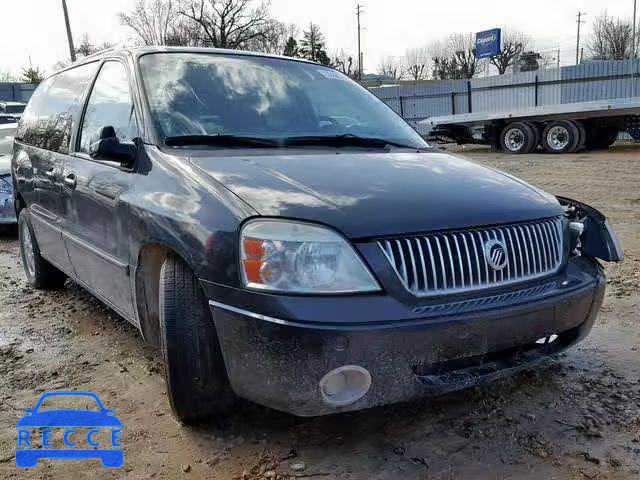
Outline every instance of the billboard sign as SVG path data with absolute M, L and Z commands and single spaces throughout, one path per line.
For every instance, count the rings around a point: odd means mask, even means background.
M 501 28 L 497 28 L 485 31 L 476 33 L 476 58 L 481 59 L 491 57 L 500 54 L 501 50 Z

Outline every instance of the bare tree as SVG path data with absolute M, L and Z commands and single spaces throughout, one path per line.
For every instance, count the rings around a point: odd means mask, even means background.
M 281 55 L 285 54 L 285 50 L 288 42 L 291 38 L 295 39 L 298 35 L 299 31 L 298 27 L 294 24 L 287 24 L 274 19 L 268 19 L 263 30 L 264 34 L 256 37 L 245 45 L 248 50 Z
M 176 4 L 174 0 L 138 0 L 133 10 L 129 13 L 120 12 L 118 16 L 121 24 L 133 31 L 138 41 L 144 45 L 168 45 L 172 35 L 174 34 L 177 20 L 177 15 Z
M 200 26 L 194 22 L 186 18 L 180 16 L 172 21 L 169 32 L 165 39 L 166 45 L 171 46 L 182 46 L 193 47 L 204 46 L 205 43 L 202 37 Z
M 84 33 L 81 38 L 80 42 L 75 50 L 78 58 L 88 56 L 100 51 L 107 49 L 113 46 L 113 45 L 107 42 L 97 45 L 92 42 L 88 34 L 89 33 Z
M 269 3 L 256 3 L 252 0 L 185 0 L 178 10 L 178 13 L 195 22 L 201 27 L 201 32 L 206 45 L 214 47 L 236 49 L 245 49 L 250 45 L 262 40 L 266 37 L 271 19 L 269 15 Z
M 499 75 L 504 75 L 509 68 L 517 63 L 520 56 L 528 49 L 531 42 L 531 38 L 523 33 L 515 30 L 502 30 L 501 49 L 501 53 L 490 58 L 490 63 L 494 65 L 498 70 Z
M 457 65 L 457 70 L 458 74 L 456 78 L 465 78 L 470 79 L 480 71 L 481 67 L 476 57 L 475 38 L 474 34 L 468 33 L 470 34 L 452 34 L 449 39 L 449 44 L 450 48 L 453 53 L 453 57 Z
M 402 63 L 398 57 L 392 56 L 382 56 L 378 65 L 378 73 L 383 76 L 391 79 L 395 81 L 401 79 L 403 75 Z
M 420 47 L 406 50 L 404 58 L 404 70 L 407 76 L 416 81 L 426 79 L 428 75 L 429 53 L 428 49 L 425 47 Z
M 338 70 L 348 76 L 355 79 L 358 74 L 358 66 L 357 55 L 353 55 L 349 52 L 347 52 L 343 49 L 338 50 L 331 57 L 333 66 Z
M 433 64 L 433 78 L 438 79 L 470 79 L 481 71 L 483 66 L 476 57 L 475 38 L 474 34 L 458 34 L 451 34 L 446 40 L 435 42 L 427 49 L 430 53 Z
M 558 63 L 557 52 L 554 56 L 548 53 L 541 53 L 538 61 L 540 69 L 545 69 L 557 67 Z
M 0 82 L 16 82 L 19 80 L 8 70 L 6 70 L 0 69 Z
M 586 45 L 591 57 L 600 60 L 620 60 L 633 57 L 633 25 L 632 21 L 609 16 L 606 11 L 594 19 L 591 33 L 587 36 Z

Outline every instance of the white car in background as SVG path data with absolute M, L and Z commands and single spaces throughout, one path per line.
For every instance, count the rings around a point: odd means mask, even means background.
M 13 148 L 13 140 L 17 127 L 17 123 L 10 123 L 8 124 L 0 124 L 0 226 L 16 224 L 17 222 L 14 204 L 13 187 L 10 172 L 10 161 Z

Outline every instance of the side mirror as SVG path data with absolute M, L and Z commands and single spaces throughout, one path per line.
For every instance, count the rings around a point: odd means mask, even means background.
M 132 142 L 121 142 L 116 135 L 115 130 L 112 126 L 105 126 L 98 130 L 92 139 L 89 150 L 91 157 L 98 160 L 115 161 L 119 162 L 124 167 L 129 167 L 133 166 L 137 149 L 136 145 Z

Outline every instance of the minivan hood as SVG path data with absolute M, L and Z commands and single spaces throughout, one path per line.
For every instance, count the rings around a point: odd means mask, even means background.
M 189 161 L 226 187 L 263 216 L 279 216 L 325 223 L 338 229 L 351 238 L 359 238 L 440 230 L 516 222 L 538 219 L 562 214 L 562 209 L 554 198 L 515 178 L 452 155 L 438 152 L 418 153 L 367 153 L 351 152 L 311 153 L 294 152 L 223 156 L 212 155 L 194 156 Z

